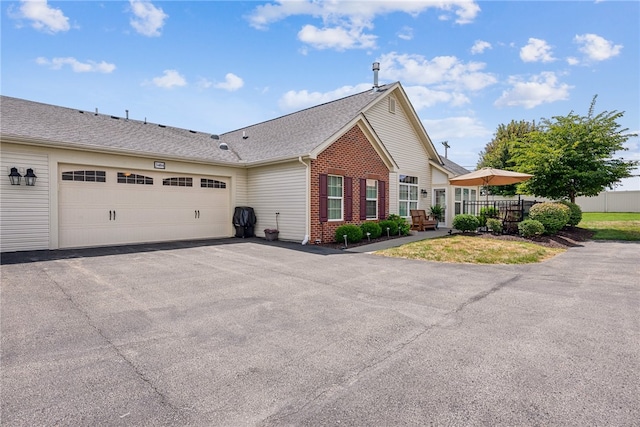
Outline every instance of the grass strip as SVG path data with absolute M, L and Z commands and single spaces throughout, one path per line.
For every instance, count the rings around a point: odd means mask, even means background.
M 564 249 L 544 247 L 533 243 L 487 239 L 478 237 L 460 236 L 447 236 L 442 238 L 430 239 L 411 243 L 397 247 L 375 252 L 377 255 L 429 261 L 457 263 L 488 264 L 524 264 L 541 262 L 565 251 Z

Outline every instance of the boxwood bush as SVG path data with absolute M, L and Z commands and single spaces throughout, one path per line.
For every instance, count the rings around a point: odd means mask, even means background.
M 499 214 L 499 213 L 498 209 L 492 206 L 488 206 L 480 209 L 479 216 L 478 214 L 479 227 L 489 226 L 488 225 L 487 219 L 492 218 L 497 218 Z
M 363 236 L 362 230 L 359 226 L 351 224 L 347 224 L 338 227 L 335 232 L 335 242 L 344 242 L 344 235 L 347 235 L 347 243 L 357 243 L 361 241 Z
M 368 231 L 370 234 L 370 238 L 374 239 L 380 237 L 382 230 L 379 224 L 375 222 L 366 222 L 362 224 L 361 223 L 360 227 L 363 233 L 363 238 L 365 238 Z
M 569 207 L 561 203 L 549 202 L 545 202 L 543 203 L 538 203 L 532 206 L 529 212 L 529 219 L 536 220 L 542 223 L 546 234 L 553 235 L 557 234 L 569 221 L 570 211 Z
M 408 235 L 410 230 L 411 225 L 410 224 L 405 218 L 395 214 L 390 214 L 387 219 L 395 222 L 397 226 L 396 233 L 394 234 L 398 234 L 398 232 L 403 235 Z
M 454 228 L 463 232 L 475 232 L 479 226 L 479 221 L 477 217 L 473 215 L 467 214 L 459 214 L 454 217 L 453 222 L 453 228 Z
M 560 201 L 558 202 L 566 206 L 570 209 L 568 225 L 575 227 L 581 222 L 582 218 L 582 211 L 579 205 L 576 204 L 569 201 Z
M 531 237 L 543 234 L 545 231 L 544 225 L 538 220 L 527 219 L 519 223 L 518 222 L 518 226 L 519 234 L 525 237 Z
M 487 228 L 495 234 L 501 234 L 503 230 L 503 226 L 502 221 L 496 218 L 487 218 L 486 220 L 486 224 Z
M 392 220 L 382 220 L 378 223 L 381 229 L 381 235 L 383 236 L 387 236 L 387 228 L 389 228 L 389 234 L 390 236 L 394 236 L 398 234 L 398 226 L 396 222 Z

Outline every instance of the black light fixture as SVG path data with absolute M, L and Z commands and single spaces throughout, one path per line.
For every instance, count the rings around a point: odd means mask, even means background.
M 36 181 L 37 177 L 34 173 L 33 169 L 32 168 L 28 168 L 26 173 L 25 176 L 25 184 L 28 186 L 34 186 Z
M 10 174 L 8 175 L 10 179 L 11 185 L 20 185 L 20 181 L 22 177 L 22 176 L 18 171 L 17 167 L 12 167 L 11 170 Z
M 421 189 L 421 194 L 424 198 L 425 197 L 428 195 L 428 191 L 425 189 Z

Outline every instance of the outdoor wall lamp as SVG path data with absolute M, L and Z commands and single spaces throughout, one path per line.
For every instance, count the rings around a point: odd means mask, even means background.
M 20 185 L 22 176 L 16 167 L 12 167 L 9 176 L 10 181 L 11 185 Z M 25 184 L 28 186 L 35 186 L 35 184 L 37 177 L 34 172 L 32 168 L 28 168 L 24 176 L 25 180 Z
M 420 191 L 422 196 L 425 197 L 427 197 L 428 193 L 429 192 L 425 189 L 421 189 Z
M 22 177 L 22 176 L 18 171 L 17 167 L 12 167 L 9 175 L 8 175 L 12 186 L 13 185 L 20 185 L 20 181 Z
M 35 186 L 35 184 L 37 177 L 34 173 L 34 172 L 32 168 L 28 168 L 25 175 L 25 184 L 28 186 Z

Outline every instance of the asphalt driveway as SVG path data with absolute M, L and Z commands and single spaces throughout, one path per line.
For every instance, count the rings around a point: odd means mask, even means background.
M 637 426 L 640 415 L 640 244 L 589 242 L 541 264 L 522 266 L 486 266 L 431 263 L 302 247 L 292 244 L 267 244 L 254 240 L 219 244 L 58 253 L 49 257 L 3 258 L 1 293 L 1 424 L 5 426 L 188 425 L 208 426 L 373 425 Z

